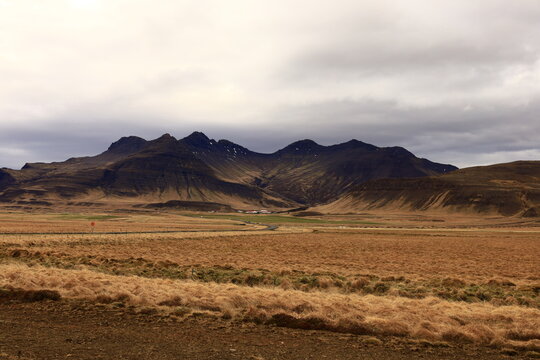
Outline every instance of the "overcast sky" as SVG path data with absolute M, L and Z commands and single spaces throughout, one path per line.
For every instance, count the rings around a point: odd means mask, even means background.
M 309 138 L 327 146 L 354 138 L 380 146 L 401 145 L 422 157 L 463 167 L 524 159 L 540 159 L 540 0 L 330 0 L 0 0 L 0 167 L 20 168 L 25 162 L 63 160 L 69 157 L 100 153 L 121 136 L 136 135 L 150 139 L 167 132 L 179 139 L 198 129 L 214 139 L 226 138 L 256 151 L 271 152 L 295 140 Z

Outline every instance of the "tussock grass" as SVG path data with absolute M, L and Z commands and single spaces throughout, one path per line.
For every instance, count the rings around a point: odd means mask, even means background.
M 0 287 L 16 285 L 27 290 L 55 290 L 63 297 L 102 301 L 106 298 L 132 305 L 165 308 L 186 307 L 195 311 L 204 311 L 230 318 L 308 329 L 325 329 L 340 332 L 370 335 L 408 336 L 428 340 L 475 343 L 496 346 L 507 346 L 538 350 L 540 346 L 540 310 L 518 306 L 496 306 L 484 303 L 449 302 L 438 298 L 411 299 L 391 296 L 379 297 L 371 295 L 364 296 L 327 293 L 240 286 L 232 284 L 202 283 L 178 280 L 150 279 L 132 276 L 117 276 L 101 274 L 86 270 L 68 270 L 20 265 L 0 265 Z
M 141 315 L 163 314 L 175 317 L 199 314 L 305 329 L 320 329 L 371 336 L 389 335 L 410 337 L 418 340 L 418 346 L 435 347 L 454 342 L 469 342 L 511 349 L 522 348 L 530 352 L 538 351 L 540 320 L 539 308 L 540 272 L 537 259 L 540 248 L 538 232 L 484 229 L 480 231 L 417 229 L 329 229 L 317 224 L 318 233 L 310 224 L 282 226 L 276 231 L 249 231 L 259 227 L 221 218 L 211 219 L 168 215 L 158 216 L 140 215 L 94 220 L 104 229 L 118 231 L 126 228 L 146 230 L 208 229 L 247 230 L 243 231 L 153 234 L 15 235 L 1 234 L 19 228 L 29 232 L 61 232 L 89 225 L 87 217 L 59 219 L 56 215 L 22 215 L 0 217 L 0 288 L 0 301 L 29 301 L 48 300 L 47 296 L 84 299 L 105 306 L 134 306 Z
M 266 269 L 238 269 L 231 265 L 207 267 L 198 265 L 182 265 L 167 261 L 152 261 L 142 258 L 117 259 L 97 256 L 69 256 L 56 252 L 45 252 L 17 248 L 4 252 L 0 247 L 0 262 L 18 262 L 30 265 L 38 265 L 68 269 L 74 269 L 84 267 L 90 270 L 115 275 L 133 275 L 150 278 L 189 279 L 204 282 L 231 283 L 240 285 L 269 287 L 278 286 L 282 288 L 306 291 L 316 290 L 343 293 L 372 294 L 381 296 L 390 295 L 413 298 L 438 297 L 451 301 L 482 302 L 487 301 L 496 305 L 519 305 L 540 308 L 540 302 L 537 289 L 530 286 L 517 286 L 509 281 L 492 279 L 482 284 L 471 284 L 455 278 L 433 279 L 423 281 L 391 276 L 381 277 L 374 275 L 354 275 L 344 276 L 336 274 L 305 273 L 298 271 L 270 271 Z
M 167 242 L 178 245 L 179 241 L 203 239 L 207 239 L 250 236 L 259 235 L 271 235 L 276 233 L 276 231 L 255 231 L 247 229 L 243 231 L 228 231 L 224 232 L 218 231 L 202 231 L 179 233 L 130 233 L 108 234 L 91 233 L 83 234 L 45 234 L 34 235 L 20 234 L 12 235 L 0 234 L 0 248 L 15 247 L 28 247 L 50 249 L 59 249 L 68 248 L 72 249 L 84 247 L 91 249 L 98 250 L 102 247 L 111 250 L 115 246 L 119 248 L 126 247 L 130 250 L 138 245 L 145 246 L 157 246 L 159 250 L 160 242 Z M 296 231 L 291 231 L 285 230 L 278 233 L 292 234 Z M 113 256 L 120 254 L 110 254 Z
M 430 232 L 412 233 L 365 231 L 354 234 L 315 233 L 290 233 L 288 229 L 284 233 L 266 232 L 231 232 L 175 234 L 91 235 L 38 236 L 30 237 L 5 236 L 0 239 L 0 248 L 5 244 L 9 247 L 31 247 L 44 252 L 48 251 L 73 256 L 97 256 L 117 259 L 142 258 L 152 261 L 168 261 L 183 265 L 199 264 L 206 267 L 229 264 L 237 268 L 257 269 L 261 268 L 276 272 L 285 269 L 295 270 L 307 273 L 326 273 L 350 276 L 360 274 L 374 274 L 381 277 L 394 276 L 403 276 L 408 279 L 457 279 L 462 282 L 481 284 L 492 279 L 511 282 L 517 285 L 537 286 L 540 279 L 540 271 L 537 258 L 540 251 L 540 243 L 537 234 L 517 233 L 464 233 L 454 232 L 433 237 Z
M 170 231 L 201 230 L 210 229 L 215 230 L 238 229 L 238 222 L 223 219 L 207 219 L 169 214 L 142 215 L 138 214 L 25 214 L 0 214 L 0 235 L 8 233 L 67 233 L 92 232 L 90 222 L 95 222 L 94 232 L 142 232 L 166 230 Z M 246 226 L 247 229 L 255 226 Z

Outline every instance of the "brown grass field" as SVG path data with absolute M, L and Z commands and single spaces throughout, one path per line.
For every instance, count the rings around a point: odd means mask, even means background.
M 230 324 L 259 324 L 263 327 L 297 329 L 305 332 L 322 330 L 332 333 L 372 337 L 374 341 L 392 342 L 394 338 L 441 347 L 460 347 L 466 344 L 525 357 L 536 357 L 540 351 L 540 223 L 504 218 L 431 218 L 424 215 L 398 214 L 373 214 L 299 218 L 291 216 L 252 216 L 248 218 L 236 215 L 160 213 L 56 214 L 4 212 L 0 214 L 0 298 L 8 302 L 43 300 L 76 301 L 101 308 L 126 309 L 179 322 L 200 317 Z M 0 358 L 13 356 L 0 347 Z M 279 227 L 272 231 L 265 224 L 273 224 Z

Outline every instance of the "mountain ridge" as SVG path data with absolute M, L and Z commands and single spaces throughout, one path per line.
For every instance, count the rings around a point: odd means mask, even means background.
M 510 216 L 536 217 L 540 215 L 540 161 L 515 161 L 515 162 L 473 167 L 461 169 L 442 175 L 411 179 L 380 179 L 372 180 L 350 188 L 338 199 L 331 203 L 321 206 L 321 211 L 334 212 L 396 209 L 418 211 L 434 211 L 469 212 Z
M 107 199 L 111 200 L 149 202 L 177 200 L 182 201 L 203 201 L 221 203 L 238 207 L 251 207 L 256 206 L 276 208 L 296 207 L 300 205 L 315 205 L 335 200 L 350 187 L 373 179 L 386 178 L 420 177 L 449 172 L 458 169 L 451 165 L 434 163 L 426 159 L 418 158 L 406 149 L 398 147 L 379 147 L 356 140 L 328 146 L 321 145 L 310 139 L 296 141 L 272 153 L 258 153 L 225 139 L 215 140 L 197 131 L 179 140 L 167 133 L 151 141 L 135 136 L 125 136 L 114 142 L 103 152 L 94 156 L 71 158 L 63 162 L 43 163 L 28 163 L 20 170 L 4 169 L 0 170 L 0 200 L 4 202 L 78 199 L 91 200 Z

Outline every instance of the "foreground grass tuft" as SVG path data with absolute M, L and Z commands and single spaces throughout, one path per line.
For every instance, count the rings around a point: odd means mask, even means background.
M 154 313 L 162 308 L 184 310 L 189 309 L 194 313 L 207 313 L 226 318 L 303 329 L 320 329 L 338 332 L 376 336 L 397 336 L 457 343 L 473 343 L 501 347 L 505 346 L 533 351 L 540 350 L 540 310 L 518 306 L 495 306 L 483 303 L 450 302 L 432 297 L 417 299 L 382 296 L 294 291 L 277 288 L 260 288 L 230 284 L 202 283 L 186 280 L 152 279 L 130 276 L 121 276 L 102 274 L 87 270 L 68 270 L 19 265 L 0 265 L 0 286 L 6 287 L 16 283 L 19 287 L 33 291 L 48 290 L 58 292 L 62 297 L 81 299 L 110 304 L 121 303 Z

